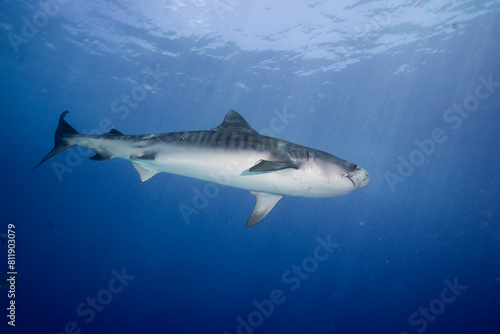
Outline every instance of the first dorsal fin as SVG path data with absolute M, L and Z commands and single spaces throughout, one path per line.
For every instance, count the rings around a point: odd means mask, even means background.
M 245 132 L 251 134 L 258 134 L 248 123 L 243 117 L 234 110 L 230 110 L 227 114 L 222 124 L 211 131 L 232 131 Z

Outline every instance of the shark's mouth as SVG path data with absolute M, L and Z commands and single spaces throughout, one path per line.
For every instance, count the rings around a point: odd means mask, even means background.
M 355 188 L 358 188 L 358 186 L 351 177 L 352 176 L 347 173 L 346 173 L 341 176 L 344 177 L 345 177 L 349 179 L 353 184 Z
M 349 179 L 353 184 L 356 190 L 362 188 L 368 184 L 369 176 L 367 172 L 363 169 L 362 168 L 357 166 L 356 171 L 350 174 L 349 173 L 345 173 L 345 177 L 349 178 Z
M 347 175 L 347 177 L 353 184 L 355 188 L 358 188 L 358 186 L 351 177 L 352 176 Z

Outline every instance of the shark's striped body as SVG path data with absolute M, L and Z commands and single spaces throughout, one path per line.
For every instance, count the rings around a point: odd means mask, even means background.
M 65 112 L 61 115 L 58 129 L 56 133 L 56 146 L 42 161 L 39 165 L 52 156 L 71 146 L 81 146 L 93 149 L 96 153 L 92 160 L 105 160 L 115 157 L 126 159 L 131 161 L 143 182 L 160 172 L 172 173 L 226 185 L 251 191 L 256 197 L 256 205 L 246 225 L 252 226 L 264 218 L 284 195 L 303 197 L 330 197 L 343 195 L 365 186 L 369 179 L 368 173 L 362 168 L 327 153 L 275 138 L 260 135 L 236 112 L 230 111 L 221 125 L 209 131 L 194 131 L 147 135 L 125 135 L 114 129 L 103 135 L 81 135 L 64 120 Z

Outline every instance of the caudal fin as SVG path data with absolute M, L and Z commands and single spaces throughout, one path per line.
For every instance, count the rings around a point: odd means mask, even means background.
M 44 162 L 53 156 L 70 147 L 75 146 L 69 144 L 64 140 L 68 135 L 75 134 L 79 134 L 75 129 L 64 120 L 64 118 L 70 111 L 64 111 L 61 115 L 59 119 L 59 123 L 55 133 L 55 145 L 53 149 L 47 154 L 40 163 L 33 168 L 33 170 L 39 166 Z

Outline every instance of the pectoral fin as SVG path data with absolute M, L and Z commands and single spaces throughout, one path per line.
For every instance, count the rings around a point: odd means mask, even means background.
M 138 173 L 142 182 L 144 182 L 148 180 L 160 172 L 147 168 L 144 167 L 137 163 L 132 162 L 132 164 L 135 169 Z
M 134 154 L 130 155 L 130 159 L 151 160 L 155 160 L 156 159 L 156 155 L 157 153 L 153 151 L 147 151 L 140 155 L 138 155 Z
M 298 168 L 297 164 L 290 161 L 276 161 L 260 160 L 258 163 L 249 169 L 249 172 L 265 172 L 276 171 L 284 169 L 291 168 L 298 169 Z
M 251 214 L 246 223 L 246 227 L 250 227 L 256 224 L 266 217 L 269 213 L 275 206 L 284 195 L 271 194 L 271 193 L 258 192 L 250 191 L 255 196 L 256 200 L 255 206 Z

